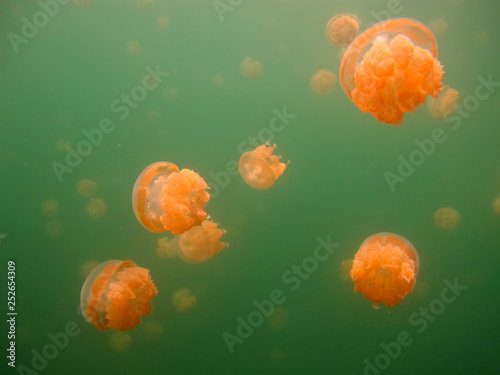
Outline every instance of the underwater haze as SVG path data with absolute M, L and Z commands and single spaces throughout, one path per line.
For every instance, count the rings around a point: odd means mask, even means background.
M 32 375 L 89 374 L 500 374 L 499 308 L 500 216 L 500 0 L 73 0 L 2 0 L 0 6 L 0 312 L 0 374 Z M 459 92 L 455 112 L 443 120 L 432 117 L 427 103 L 406 114 L 400 126 L 379 122 L 369 113 L 363 113 L 343 91 L 339 72 L 343 51 L 328 42 L 325 30 L 330 18 L 343 12 L 357 16 L 362 32 L 379 21 L 402 17 L 417 20 L 432 29 L 438 44 L 437 58 L 444 68 L 443 83 Z M 137 178 L 148 165 L 163 160 L 198 173 L 210 186 L 206 212 L 225 232 L 221 240 L 229 245 L 207 261 L 191 265 L 178 257 L 160 257 L 156 251 L 166 234 L 147 231 L 133 213 L 132 192 Z M 90 270 L 101 262 L 130 259 L 148 271 L 159 293 L 152 300 L 152 313 L 131 331 L 100 330 L 81 315 L 80 292 Z M 396 306 L 378 305 L 354 290 L 348 266 L 365 239 L 383 231 L 404 236 L 417 250 L 420 262 L 415 288 Z M 269 190 L 254 189 L 239 176 L 237 165 L 241 154 L 269 141 L 277 146 L 274 152 L 287 167 Z M 337 78 L 333 92 L 322 96 L 313 90 L 310 79 L 320 69 L 329 69 Z M 173 296 L 181 287 L 195 297 L 181 309 Z M 258 65 L 243 69 L 248 56 Z

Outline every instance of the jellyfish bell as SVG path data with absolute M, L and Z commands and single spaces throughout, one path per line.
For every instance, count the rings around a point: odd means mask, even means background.
M 350 44 L 357 35 L 359 31 L 360 21 L 357 16 L 350 14 L 343 13 L 335 16 L 331 18 L 327 25 L 326 30 L 326 37 L 329 43 L 339 48 L 346 47 Z
M 110 260 L 99 265 L 90 272 L 82 288 L 81 295 L 81 307 L 82 313 L 86 320 L 102 331 L 113 329 L 124 331 L 134 329 L 141 321 L 142 316 L 151 314 L 151 299 L 156 296 L 157 290 L 149 274 L 148 270 L 138 266 L 132 261 Z
M 337 80 L 336 76 L 330 71 L 326 69 L 321 69 L 314 73 L 311 79 L 311 86 L 314 92 L 320 95 L 325 95 L 330 94 L 334 90 Z
M 434 35 L 426 26 L 415 20 L 404 18 L 396 18 L 381 22 L 368 29 L 361 34 L 347 47 L 340 65 L 339 79 L 344 92 L 363 113 L 369 112 L 380 122 L 401 126 L 405 112 L 414 112 L 418 106 L 426 101 L 426 96 L 435 94 L 442 86 L 443 69 L 437 58 L 437 45 Z
M 263 69 L 263 65 L 260 61 L 256 60 L 252 57 L 248 57 L 243 60 L 243 61 L 240 66 L 240 71 L 243 77 L 245 77 L 254 80 L 260 77 L 262 73 Z
M 250 186 L 255 189 L 263 190 L 268 189 L 274 185 L 275 180 L 281 176 L 285 170 L 289 162 L 285 163 L 278 162 L 281 156 L 272 155 L 277 145 L 270 146 L 269 142 L 257 147 L 255 150 L 244 153 L 241 157 L 239 163 L 239 172 L 244 181 Z
M 447 230 L 452 230 L 456 228 L 460 222 L 461 217 L 458 211 L 451 207 L 444 207 L 437 210 L 434 214 L 434 221 L 436 226 L 442 229 Z
M 373 302 L 374 308 L 378 308 L 381 302 L 387 306 L 396 306 L 413 290 L 420 265 L 419 256 L 414 246 L 404 237 L 391 233 L 379 233 L 369 237 L 363 242 L 355 256 L 351 271 L 351 277 L 354 283 L 354 291 L 362 293 L 366 298 Z
M 210 198 L 209 194 L 204 190 L 209 188 L 204 179 L 193 171 L 187 169 L 179 170 L 175 164 L 168 162 L 157 162 L 146 167 L 136 180 L 132 195 L 132 202 L 135 215 L 141 224 L 150 231 L 158 233 L 170 231 L 174 234 L 179 234 L 201 223 L 208 216 L 203 208 Z
M 176 308 L 177 312 L 182 313 L 187 313 L 196 306 L 197 302 L 197 298 L 192 292 L 189 288 L 178 288 L 172 295 L 172 303 Z
M 179 257 L 187 263 L 198 263 L 203 262 L 213 257 L 227 246 L 227 244 L 219 240 L 226 231 L 216 227 L 219 225 L 209 220 L 205 220 L 200 225 L 192 227 L 192 228 L 175 237 L 175 249 Z

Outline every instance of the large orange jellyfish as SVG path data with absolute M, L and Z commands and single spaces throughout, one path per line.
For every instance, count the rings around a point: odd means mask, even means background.
M 288 163 L 286 164 L 278 162 L 281 157 L 273 155 L 273 152 L 277 145 L 270 146 L 269 142 L 257 147 L 255 150 L 244 153 L 241 157 L 239 163 L 239 171 L 241 176 L 248 185 L 256 189 L 268 189 L 273 186 L 276 179 L 282 175 Z
M 110 260 L 99 265 L 88 275 L 81 292 L 81 309 L 86 320 L 94 325 L 100 330 L 114 329 L 124 331 L 134 329 L 141 321 L 142 316 L 151 314 L 151 299 L 157 295 L 157 290 L 149 274 L 148 270 L 138 266 L 132 261 Z
M 357 16 L 349 14 L 338 14 L 330 19 L 327 25 L 326 30 L 326 37 L 329 42 L 337 47 L 347 47 L 354 39 L 358 35 L 359 29 L 360 21 Z
M 437 44 L 433 34 L 429 29 L 419 22 L 411 19 L 397 18 L 378 23 L 361 34 L 347 48 L 342 60 L 339 74 L 342 87 L 347 95 L 362 112 L 370 112 L 379 122 L 401 126 L 405 112 L 414 112 L 418 106 L 426 101 L 426 95 L 434 95 L 442 86 L 443 69 L 437 58 Z
M 413 290 L 419 269 L 419 259 L 417 251 L 411 243 L 403 237 L 392 233 L 379 233 L 369 237 L 363 242 L 355 256 L 351 271 L 351 277 L 355 285 L 353 291 L 361 293 L 373 303 L 374 308 L 378 308 L 381 302 L 388 306 L 396 306 Z
M 174 247 L 179 257 L 188 263 L 198 263 L 203 262 L 213 257 L 227 246 L 227 244 L 219 240 L 225 232 L 225 230 L 217 228 L 217 224 L 209 220 L 205 220 L 200 225 L 192 227 L 192 228 L 176 236 Z
M 133 210 L 140 223 L 147 229 L 157 233 L 170 231 L 174 234 L 179 234 L 199 224 L 207 218 L 207 213 L 203 209 L 211 196 L 204 190 L 209 188 L 204 179 L 192 170 L 184 169 L 180 171 L 172 162 L 158 162 L 150 165 L 141 173 L 135 183 L 132 196 Z

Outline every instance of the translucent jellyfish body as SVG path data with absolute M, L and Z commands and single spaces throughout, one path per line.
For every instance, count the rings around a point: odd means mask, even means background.
M 414 288 L 420 264 L 418 254 L 414 246 L 404 237 L 391 233 L 378 233 L 366 239 L 360 247 L 354 258 L 351 271 L 351 277 L 355 285 L 353 291 L 362 293 L 366 298 L 373 302 L 373 307 L 378 308 L 380 303 L 390 306 L 397 306 Z
M 134 329 L 141 321 L 142 316 L 151 314 L 151 299 L 156 296 L 157 290 L 149 274 L 148 270 L 138 266 L 132 261 L 110 260 L 99 265 L 90 272 L 82 288 L 81 295 L 81 309 L 86 320 L 96 326 L 101 331 L 112 329 L 124 331 Z
M 204 190 L 209 188 L 204 179 L 192 170 L 184 169 L 180 171 L 172 162 L 158 162 L 150 165 L 141 173 L 135 183 L 132 196 L 133 210 L 138 220 L 146 229 L 157 233 L 170 231 L 174 234 L 179 234 L 199 224 L 208 217 L 203 208 L 210 198 L 209 194 Z
M 427 95 L 434 95 L 442 86 L 443 69 L 437 58 L 437 43 L 431 31 L 421 23 L 413 19 L 397 18 L 378 23 L 361 34 L 347 47 L 342 60 L 339 75 L 340 82 L 346 94 L 362 112 L 370 112 L 378 121 L 399 126 L 403 121 L 404 113 L 409 112 L 413 113 L 420 104 L 425 103 Z
M 244 153 L 241 157 L 239 163 L 239 172 L 244 181 L 250 186 L 256 189 L 268 189 L 273 186 L 276 179 L 282 175 L 286 168 L 287 164 L 278 162 L 281 156 L 272 155 L 276 145 L 270 146 L 268 141 L 266 144 L 257 147 L 255 150 Z

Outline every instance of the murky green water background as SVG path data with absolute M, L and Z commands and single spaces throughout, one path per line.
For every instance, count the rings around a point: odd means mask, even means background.
M 492 200 L 500 194 L 499 86 L 473 111 L 466 111 L 459 128 L 432 119 L 424 105 L 399 128 L 378 123 L 369 115 L 363 115 L 337 86 L 333 94 L 323 97 L 313 94 L 308 80 L 317 69 L 328 68 L 338 74 L 337 50 L 326 42 L 323 29 L 331 16 L 343 12 L 356 13 L 364 24 L 376 21 L 389 6 L 400 16 L 414 18 L 426 23 L 442 17 L 449 26 L 439 41 L 439 58 L 445 69 L 444 83 L 461 91 L 460 103 L 475 92 L 481 77 L 499 82 L 500 1 L 316 1 L 237 1 L 220 19 L 211 1 L 161 1 L 142 7 L 135 1 L 96 1 L 86 10 L 71 4 L 61 5 L 56 15 L 15 53 L 7 35 L 20 34 L 24 16 L 31 20 L 41 8 L 35 1 L 4 1 L 0 7 L 0 232 L 9 235 L 0 242 L 1 317 L 1 374 L 363 374 L 499 374 L 498 309 L 500 218 L 491 208 Z M 155 252 L 158 235 L 145 231 L 133 215 L 130 198 L 134 181 L 145 166 L 162 159 L 199 172 L 216 191 L 206 210 L 225 230 L 230 247 L 205 264 L 189 265 L 177 259 L 160 259 Z M 120 353 L 109 345 L 113 332 L 100 332 L 77 313 L 83 277 L 79 270 L 87 260 L 130 259 L 149 269 L 160 294 L 154 300 L 154 314 L 143 320 L 163 326 L 163 333 L 148 339 L 144 323 L 130 333 L 131 345 Z M 421 267 L 415 291 L 396 308 L 373 310 L 371 303 L 352 291 L 352 282 L 340 279 L 339 264 L 345 259 L 352 258 L 363 240 L 375 232 L 397 232 L 410 240 L 420 253 Z M 231 176 L 224 188 L 213 179 L 239 158 L 238 145 L 268 127 L 277 111 L 295 115 L 271 141 L 290 166 L 270 191 L 253 190 L 237 176 Z M 274 330 L 264 323 L 230 353 L 222 334 L 237 335 L 238 317 L 245 319 L 255 310 L 254 301 L 263 301 L 276 289 L 282 290 L 287 300 L 281 307 L 289 313 L 285 330 Z M 447 139 L 392 193 L 383 175 L 387 170 L 397 174 L 400 154 L 405 158 L 416 149 L 415 140 L 427 139 L 436 126 L 444 129 Z M 93 130 L 107 117 L 116 128 L 59 182 L 51 164 L 64 163 L 67 153 L 61 141 L 75 148 L 84 138 L 82 130 Z M 140 83 L 149 65 L 170 73 L 123 121 L 111 108 L 112 103 Z M 341 245 L 293 291 L 281 276 L 315 252 L 318 237 Z M 7 328 L 7 260 L 16 261 L 16 352 L 17 370 L 6 366 Z M 85 213 L 86 199 L 76 192 L 76 183 L 85 177 L 98 183 L 96 197 L 106 201 L 108 213 L 97 221 Z M 433 214 L 439 207 L 453 206 L 461 215 L 461 224 L 449 233 L 434 226 Z M 170 295 L 179 287 L 189 287 L 198 298 L 198 305 L 186 315 L 176 313 Z M 385 366 L 381 344 L 393 342 L 405 330 L 412 342 Z M 263 75 L 255 82 L 241 76 L 238 66 L 247 55 L 263 62 Z M 55 355 L 48 334 L 62 332 L 69 323 L 76 333 Z M 451 303 L 439 304 L 446 280 L 467 286 Z M 42 201 L 56 199 L 60 212 L 56 219 L 48 219 L 41 212 Z M 142 50 L 138 55 L 127 54 L 127 42 L 138 41 Z M 224 76 L 224 87 L 213 87 L 211 80 L 216 73 Z M 158 16 L 169 17 L 168 29 L 158 30 Z M 51 360 L 31 363 L 44 350 Z M 178 96 L 166 100 L 164 93 L 176 88 Z M 426 327 L 410 322 L 412 316 L 428 322 Z M 380 369 L 366 370 L 366 361 L 377 363 Z

